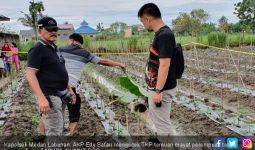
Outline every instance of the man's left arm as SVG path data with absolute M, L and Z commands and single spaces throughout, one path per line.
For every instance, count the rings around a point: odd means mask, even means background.
M 160 63 L 158 73 L 156 88 L 162 90 L 164 86 L 167 79 L 170 66 L 171 59 L 169 58 L 161 58 L 160 60 L 159 58 Z M 162 96 L 162 95 L 163 94 L 154 92 L 152 98 L 154 103 L 160 103 Z
M 164 86 L 167 79 L 168 74 L 170 66 L 171 59 L 169 58 L 163 58 L 159 59 L 160 63 L 158 73 L 157 83 L 156 88 L 159 89 L 163 89 Z
M 164 88 L 168 75 L 170 67 L 171 59 L 173 57 L 175 44 L 174 43 L 174 36 L 170 34 L 164 34 L 160 36 L 158 40 L 158 46 L 157 48 L 159 52 L 159 65 L 157 81 L 156 88 L 160 90 L 161 90 Z M 158 103 L 160 102 L 162 98 L 162 95 L 163 94 L 154 92 L 152 96 L 152 101 L 153 99 L 154 103 Z

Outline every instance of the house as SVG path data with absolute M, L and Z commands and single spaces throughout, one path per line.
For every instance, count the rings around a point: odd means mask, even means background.
M 124 30 L 124 37 L 131 37 L 133 35 L 132 31 L 132 27 L 131 26 L 127 26 Z
M 19 41 L 19 35 L 18 35 L 14 33 L 10 33 L 2 32 L 0 30 L 0 44 L 4 43 L 5 40 L 6 42 L 6 40 L 11 42 L 15 42 L 14 41 L 16 42 Z M 5 16 L 0 14 L 0 21 L 10 21 L 10 18 L 9 18 Z M 1 44 L 0 46 L 2 46 Z
M 19 37 L 20 37 L 20 41 L 23 42 L 27 42 L 29 40 L 35 39 L 35 37 L 34 30 L 32 29 L 28 30 L 20 30 Z
M 145 29 L 143 25 L 139 24 L 135 25 L 132 26 L 137 27 L 138 32 L 143 32 Z
M 18 42 L 19 40 L 19 35 L 12 33 L 8 33 L 0 32 L 0 44 L 4 43 L 4 41 L 7 41 L 5 40 L 12 42 Z M 0 47 L 2 46 L 1 44 Z
M 58 40 L 64 41 L 68 41 L 69 37 L 73 32 L 74 34 L 74 26 L 71 24 L 58 24 L 59 29 L 58 32 Z
M 128 26 L 124 29 L 124 36 L 127 37 L 131 37 L 133 35 L 140 34 L 144 32 L 145 30 L 144 26 L 143 26 L 139 24 L 136 25 Z
M 99 34 L 99 32 L 91 27 L 87 25 L 89 24 L 84 20 L 83 21 L 80 25 L 82 25 L 77 29 L 75 30 L 75 34 L 76 33 L 83 35 L 88 35 L 92 37 L 93 36 L 97 34 Z

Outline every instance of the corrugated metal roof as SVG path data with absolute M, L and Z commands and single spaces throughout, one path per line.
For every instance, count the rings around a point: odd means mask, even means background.
M 58 28 L 59 26 L 60 30 L 63 29 L 65 30 L 66 29 L 74 29 L 74 26 L 71 24 L 58 24 Z
M 31 30 L 20 30 L 20 33 L 19 34 L 23 36 L 34 36 L 34 32 L 33 29 L 29 29 Z

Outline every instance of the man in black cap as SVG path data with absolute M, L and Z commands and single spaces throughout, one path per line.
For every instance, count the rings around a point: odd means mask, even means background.
M 126 68 L 125 64 L 111 60 L 98 57 L 94 55 L 87 50 L 82 47 L 82 46 L 84 42 L 83 38 L 80 34 L 74 33 L 69 36 L 69 45 L 64 47 L 60 48 L 59 49 L 65 60 L 65 65 L 68 73 L 69 79 L 69 83 L 72 88 L 72 89 L 76 96 L 76 103 L 74 104 L 67 104 L 67 105 L 69 112 L 69 119 L 70 123 L 69 128 L 69 132 L 67 135 L 71 136 L 75 134 L 77 130 L 78 123 L 80 119 L 80 113 L 81 99 L 78 91 L 77 90 L 84 66 L 88 63 L 96 64 L 111 67 L 118 67 L 122 69 L 125 73 Z M 42 135 L 44 133 L 44 129 L 43 122 L 40 122 L 40 126 L 39 130 Z
M 71 99 L 75 102 L 75 96 L 71 88 L 68 84 L 68 75 L 67 71 L 65 67 L 65 62 L 61 54 L 58 54 L 56 45 L 54 43 L 57 39 L 57 30 L 58 32 L 57 22 L 53 18 L 49 17 L 44 17 L 38 21 L 38 25 L 39 29 L 40 39 L 30 50 L 28 54 L 27 62 L 26 77 L 31 88 L 38 100 L 39 109 L 42 113 L 42 118 L 45 124 L 45 130 L 46 136 L 61 136 L 63 132 L 64 120 L 64 114 L 63 112 L 65 104 L 61 101 L 66 98 Z M 72 99 L 70 95 L 74 95 Z

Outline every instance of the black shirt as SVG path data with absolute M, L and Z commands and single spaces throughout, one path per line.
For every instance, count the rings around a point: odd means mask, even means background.
M 65 62 L 62 56 L 57 54 L 57 48 L 54 44 L 53 46 L 49 45 L 48 45 L 41 40 L 36 44 L 36 45 L 31 48 L 28 54 L 27 65 L 27 67 L 33 69 L 38 70 L 37 74 L 36 75 L 39 82 L 40 87 L 45 95 L 55 95 L 57 94 L 57 90 L 64 90 L 67 88 L 68 82 L 68 75 L 67 71 L 65 67 Z
M 154 39 L 152 43 L 150 48 L 150 52 L 146 67 L 146 80 L 149 89 L 154 89 L 156 86 L 158 73 L 159 65 L 159 59 L 162 58 L 171 58 L 170 66 L 166 82 L 162 90 L 167 90 L 175 88 L 177 83 L 176 81 L 175 72 L 176 64 L 174 55 L 176 51 L 175 48 L 176 44 L 174 35 L 173 33 L 168 26 L 163 26 L 163 27 L 159 29 L 159 31 L 155 33 Z

